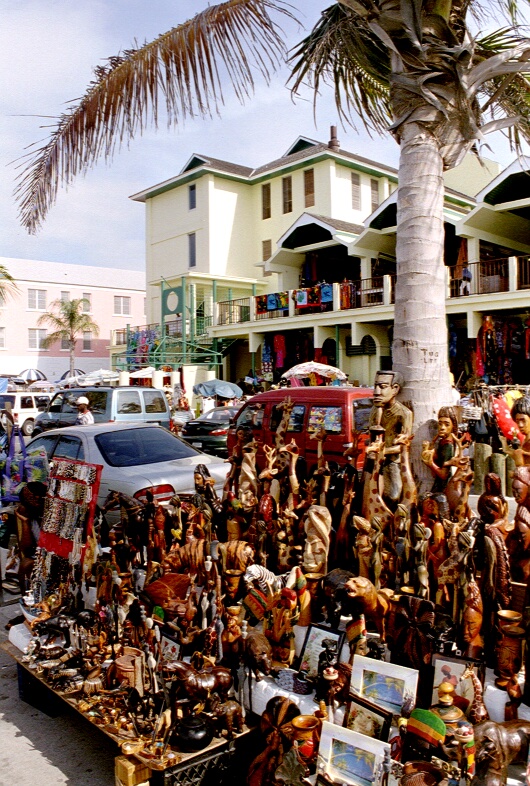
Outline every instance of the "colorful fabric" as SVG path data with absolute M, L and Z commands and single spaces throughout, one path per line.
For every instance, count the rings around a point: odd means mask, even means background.
M 308 306 L 316 306 L 321 304 L 321 286 L 314 286 L 308 290 Z
M 414 709 L 411 714 L 407 724 L 407 733 L 411 733 L 432 745 L 437 745 L 445 740 L 446 730 L 446 726 L 442 719 L 437 715 L 429 710 L 419 709 Z
M 278 302 L 277 295 L 274 293 L 267 295 L 267 310 L 269 311 L 273 311 L 278 309 Z
M 268 608 L 268 604 L 267 597 L 261 591 L 256 588 L 252 588 L 245 597 L 242 602 L 243 607 L 259 621 L 262 620 Z
M 260 296 L 256 296 L 256 314 L 262 314 L 267 313 L 267 309 L 268 295 L 262 295 Z
M 321 293 L 320 295 L 321 299 L 321 303 L 328 303 L 333 301 L 333 288 L 331 284 L 321 284 Z
M 295 290 L 294 295 L 296 308 L 300 308 L 307 307 L 308 303 L 308 289 L 301 289 L 299 290 Z
M 278 308 L 286 311 L 289 307 L 289 295 L 288 291 L 283 291 L 276 294 L 278 301 Z

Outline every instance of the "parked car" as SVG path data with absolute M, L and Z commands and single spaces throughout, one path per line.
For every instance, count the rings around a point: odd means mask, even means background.
M 183 426 L 181 436 L 193 446 L 207 453 L 224 457 L 228 457 L 227 438 L 230 422 L 235 416 L 241 407 L 216 407 L 200 415 L 197 419 L 191 420 Z
M 170 429 L 170 412 L 166 397 L 161 390 L 151 388 L 129 387 L 105 387 L 83 387 L 67 389 L 56 394 L 51 400 L 45 412 L 41 412 L 35 420 L 34 429 L 35 434 L 52 429 L 75 425 L 78 414 L 76 400 L 81 396 L 86 396 L 89 401 L 89 408 L 93 415 L 95 423 L 123 422 L 154 423 Z
M 278 389 L 258 394 L 247 401 L 230 427 L 228 437 L 228 451 L 235 445 L 237 428 L 244 427 L 250 430 L 258 443 L 257 462 L 260 470 L 266 465 L 262 445 L 274 446 L 276 432 L 283 416 L 282 402 L 288 397 L 294 402 L 284 437 L 285 444 L 294 439 L 309 470 L 317 464 L 317 441 L 310 436 L 322 425 L 327 433 L 324 450 L 327 460 L 333 460 L 342 466 L 345 462 L 344 454 L 345 446 L 354 442 L 354 431 L 362 432 L 361 448 L 356 467 L 361 470 L 364 462 L 364 450 L 368 434 L 368 426 L 373 396 L 373 389 L 349 386 L 340 387 L 326 386 L 313 386 Z
M 0 394 L 0 409 L 6 409 L 6 404 L 10 405 L 10 411 L 14 418 L 18 423 L 22 431 L 25 436 L 31 436 L 34 429 L 34 422 L 43 409 L 46 409 L 50 401 L 50 395 L 44 393 L 25 391 L 19 391 L 10 393 Z
M 166 504 L 175 493 L 189 494 L 194 493 L 194 467 L 200 463 L 205 464 L 214 479 L 218 490 L 222 489 L 227 473 L 227 464 L 220 459 L 202 453 L 162 427 L 148 424 L 97 424 L 89 426 L 78 426 L 52 430 L 33 438 L 27 448 L 44 447 L 50 460 L 57 456 L 98 464 L 103 466 L 97 504 L 102 506 L 110 490 L 121 491 L 144 502 L 146 490 L 152 489 L 156 500 Z

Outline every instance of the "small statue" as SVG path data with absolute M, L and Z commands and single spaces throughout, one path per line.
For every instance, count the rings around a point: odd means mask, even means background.
M 330 535 L 332 523 L 331 515 L 327 507 L 319 505 L 311 505 L 307 511 L 304 521 L 304 529 L 306 536 L 304 551 L 303 567 L 306 572 L 317 573 L 326 573 L 330 541 Z
M 366 519 L 360 516 L 353 516 L 353 523 L 357 533 L 355 539 L 354 551 L 356 555 L 358 563 L 358 575 L 370 579 L 371 577 L 371 571 L 374 549 L 372 539 L 372 528 L 370 522 Z
M 478 585 L 473 577 L 468 582 L 465 588 L 465 606 L 463 616 L 463 639 L 466 645 L 464 656 L 466 658 L 478 659 L 482 657 L 484 642 L 481 633 L 483 618 L 483 604 L 481 594 Z
M 512 576 L 513 580 L 517 581 L 528 582 L 530 574 L 530 467 L 522 466 L 517 468 L 514 474 L 512 484 L 514 498 L 517 503 L 514 537 L 517 544 L 517 551 L 511 556 Z
M 264 618 L 263 631 L 270 643 L 274 661 L 284 666 L 292 666 L 295 654 L 295 647 L 293 627 L 296 621 L 297 611 L 297 596 L 294 590 L 285 587 L 280 592 L 276 602 Z
M 325 672 L 329 669 L 337 669 L 339 661 L 338 644 L 336 639 L 324 639 L 322 642 L 322 650 L 319 655 L 318 664 L 318 673 L 315 698 L 316 701 L 328 701 L 331 681 L 326 678 Z
M 408 436 L 412 434 L 413 416 L 411 410 L 396 400 L 404 382 L 402 375 L 397 372 L 389 371 L 377 371 L 374 383 L 373 405 L 369 425 L 370 429 L 384 429 L 384 443 L 383 492 L 383 496 L 389 503 L 397 503 L 400 499 L 402 488 L 401 474 L 399 464 L 401 451 L 401 447 L 395 443 L 396 437 L 402 434 Z
M 443 493 L 451 474 L 451 461 L 455 455 L 456 449 L 455 437 L 458 433 L 458 422 L 456 412 L 453 407 L 442 407 L 438 413 L 438 435 L 432 443 L 423 443 L 423 448 L 421 456 L 422 460 L 434 475 L 435 479 L 432 489 L 432 493 Z

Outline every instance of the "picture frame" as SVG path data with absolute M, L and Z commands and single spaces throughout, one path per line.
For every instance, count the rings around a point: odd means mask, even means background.
M 348 729 L 382 741 L 387 743 L 389 735 L 393 716 L 392 711 L 387 710 L 367 699 L 351 693 L 345 705 L 345 711 L 344 715 L 343 726 Z
M 161 658 L 167 662 L 172 662 L 180 660 L 181 652 L 181 646 L 176 637 L 174 637 L 165 632 L 161 634 L 160 648 L 161 654 Z
M 390 744 L 367 736 L 324 720 L 322 728 L 317 765 L 318 770 L 323 772 L 335 782 L 352 786 L 380 786 L 382 781 L 384 759 L 390 760 Z
M 469 665 L 473 665 L 478 678 L 484 687 L 485 677 L 485 664 L 470 658 L 457 658 L 435 653 L 432 658 L 433 676 L 431 705 L 438 704 L 438 686 L 445 680 L 455 685 L 454 704 L 465 712 L 472 701 L 474 696 L 473 680 L 469 677 L 462 680 L 462 676 Z
M 364 656 L 355 655 L 353 662 L 350 688 L 350 692 L 355 695 L 363 697 L 398 716 L 404 703 L 409 701 L 414 705 L 416 698 L 418 679 L 418 671 L 413 669 L 394 664 L 368 658 Z
M 327 639 L 332 639 L 337 641 L 337 651 L 339 659 L 345 633 L 322 625 L 311 623 L 308 627 L 298 662 L 298 670 L 306 671 L 309 678 L 314 679 L 318 676 L 318 662 L 319 656 L 323 648 L 322 642 Z

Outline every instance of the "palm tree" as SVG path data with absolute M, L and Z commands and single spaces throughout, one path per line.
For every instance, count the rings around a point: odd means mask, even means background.
M 88 332 L 97 337 L 99 333 L 99 328 L 89 315 L 83 312 L 83 308 L 90 305 L 89 301 L 84 298 L 69 300 L 56 300 L 51 303 L 51 310 L 40 317 L 38 321 L 38 325 L 52 328 L 52 332 L 48 334 L 42 342 L 42 347 L 46 350 L 59 341 L 67 343 L 70 357 L 70 376 L 74 376 L 75 364 L 75 349 L 76 341 L 83 333 Z
M 516 0 L 499 0 L 496 11 L 505 15 L 506 27 L 479 39 L 470 35 L 469 18 L 487 19 L 479 0 L 342 0 L 325 9 L 312 32 L 299 45 L 290 60 L 294 93 L 307 80 L 317 93 L 325 81 L 333 87 L 340 115 L 351 122 L 356 115 L 370 131 L 393 134 L 400 145 L 397 234 L 397 276 L 393 354 L 394 366 L 407 380 L 402 396 L 413 407 L 420 441 L 426 437 L 426 424 L 450 398 L 445 311 L 443 250 L 443 171 L 455 166 L 470 149 L 476 151 L 487 133 L 503 129 L 515 150 L 530 137 L 530 84 L 525 74 L 530 70 L 530 41 L 519 34 Z M 146 128 L 150 110 L 155 123 L 162 98 L 170 122 L 177 123 L 188 116 L 208 116 L 223 103 L 222 78 L 231 83 L 240 99 L 245 99 L 254 87 L 253 69 L 268 78 L 283 59 L 282 31 L 272 14 L 279 13 L 278 19 L 293 18 L 293 8 L 280 0 L 231 0 L 212 6 L 148 44 L 110 59 L 106 67 L 99 67 L 83 99 L 61 117 L 47 144 L 32 154 L 18 186 L 22 223 L 34 232 L 56 197 L 58 186 L 91 166 L 101 154 L 108 160 L 118 146 Z
M 15 280 L 4 265 L 0 265 L 0 300 L 5 300 L 10 295 L 16 294 L 18 291 L 18 287 Z

